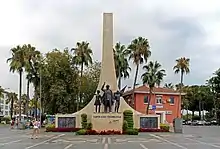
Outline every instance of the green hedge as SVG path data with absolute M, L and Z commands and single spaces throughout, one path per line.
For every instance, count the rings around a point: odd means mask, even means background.
M 83 129 L 87 129 L 87 113 L 86 115 L 85 113 L 81 115 L 81 124 Z
M 122 125 L 123 129 L 123 134 L 132 135 L 138 135 L 139 132 L 138 129 L 134 129 L 133 126 L 134 128 L 133 112 L 130 110 L 125 110 L 123 113 L 124 118 L 123 121 L 123 127 Z
M 168 131 L 170 130 L 170 126 L 167 124 L 160 124 L 160 129 Z
M 76 134 L 77 135 L 85 135 L 87 131 L 86 129 L 81 129 L 77 131 Z
M 138 129 L 127 129 L 124 133 L 128 135 L 138 135 L 139 131 Z
M 93 126 L 91 122 L 87 123 L 87 130 L 92 130 Z
M 123 113 L 124 117 L 124 121 L 128 122 L 127 123 L 128 129 L 133 129 L 134 124 L 133 117 L 133 112 L 130 110 L 125 110 Z

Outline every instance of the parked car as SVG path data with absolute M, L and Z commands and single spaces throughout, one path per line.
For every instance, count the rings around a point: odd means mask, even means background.
M 217 121 L 216 120 L 212 120 L 211 123 L 211 125 L 218 125 Z
M 192 125 L 194 126 L 198 125 L 198 120 L 193 120 L 191 124 Z

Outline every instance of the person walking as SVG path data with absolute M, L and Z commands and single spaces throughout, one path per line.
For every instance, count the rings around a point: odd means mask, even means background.
M 40 134 L 41 122 L 39 119 L 37 122 L 37 128 L 38 126 L 37 130 L 37 134 L 39 137 Z
M 37 120 L 34 120 L 33 123 L 33 131 L 31 139 L 33 139 L 35 137 L 37 140 L 38 136 L 38 125 L 39 125 Z
M 15 122 L 13 118 L 11 121 L 11 129 L 14 129 Z

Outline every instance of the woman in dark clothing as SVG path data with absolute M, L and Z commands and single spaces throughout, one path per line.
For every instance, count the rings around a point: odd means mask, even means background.
M 101 103 L 101 97 L 100 92 L 98 89 L 97 92 L 95 101 L 94 106 L 95 104 L 96 114 L 97 112 L 100 113 Z

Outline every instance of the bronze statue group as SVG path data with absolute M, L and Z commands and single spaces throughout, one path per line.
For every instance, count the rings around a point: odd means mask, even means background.
M 113 90 L 111 90 L 109 85 L 106 85 L 106 87 L 104 90 L 105 84 L 106 83 L 104 83 L 101 89 L 104 93 L 101 97 L 100 92 L 101 91 L 97 90 L 96 97 L 94 105 L 95 105 L 95 111 L 96 113 L 100 113 L 101 107 L 102 104 L 104 107 L 104 111 L 105 113 L 112 112 L 112 108 L 114 104 L 115 101 L 115 107 L 114 112 L 117 112 L 118 114 L 120 103 L 120 98 L 124 92 L 124 91 L 126 87 L 126 85 L 120 92 L 119 90 L 114 93 L 111 91 Z

